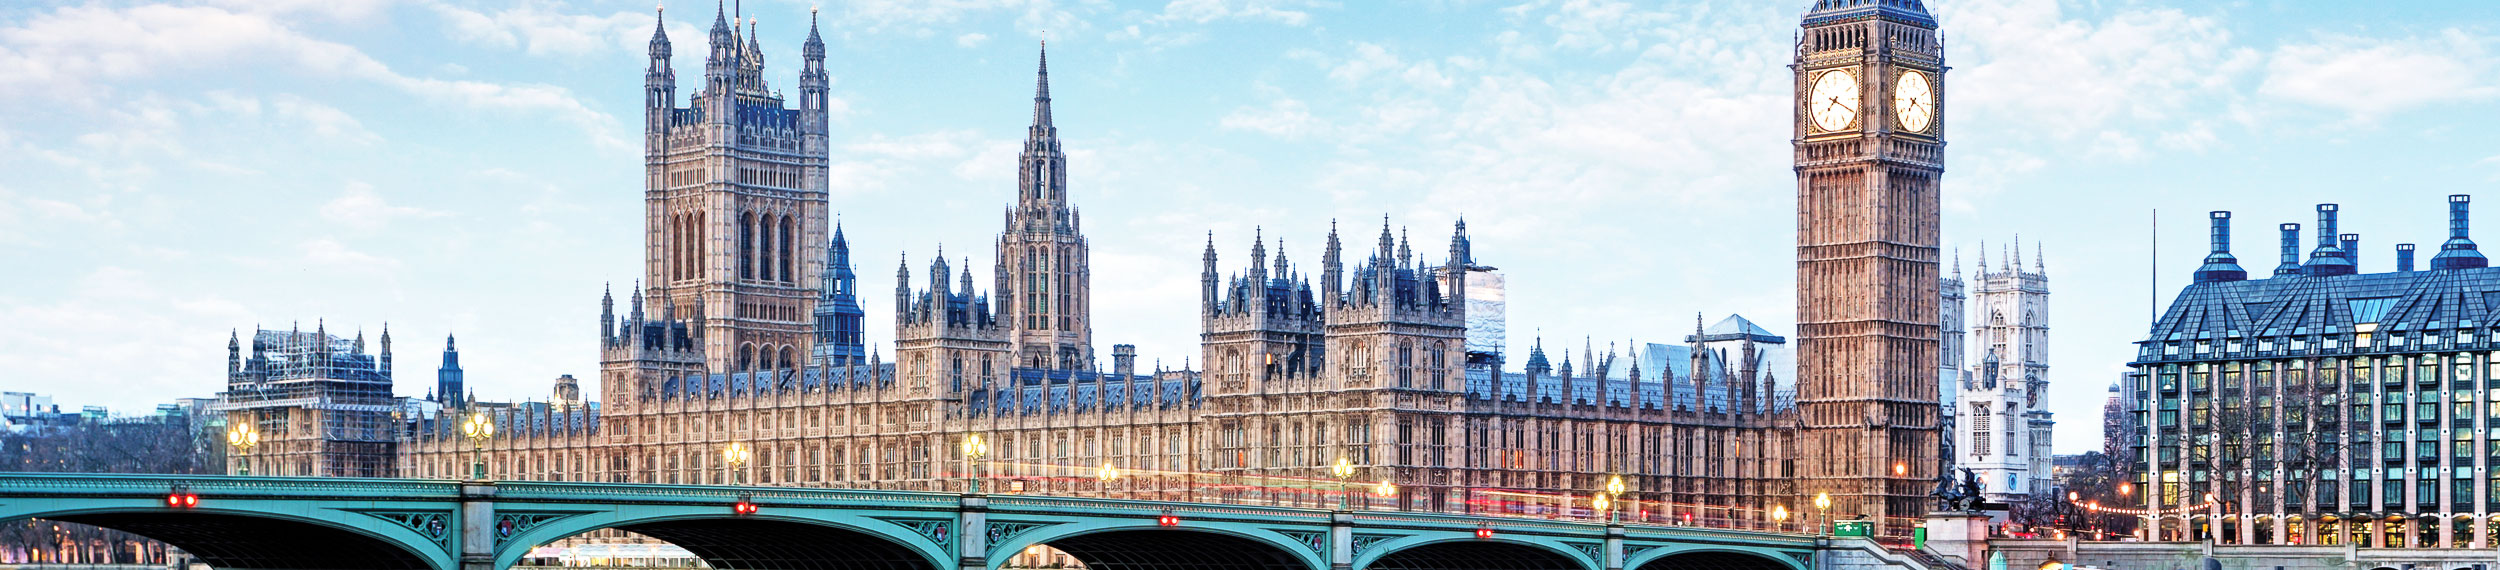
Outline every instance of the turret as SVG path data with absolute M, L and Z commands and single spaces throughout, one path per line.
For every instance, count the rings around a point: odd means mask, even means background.
M 1216 314 L 1220 300 L 1218 293 L 1217 253 L 1213 243 L 1212 233 L 1210 230 L 1202 257 L 1203 264 L 1202 279 L 1202 315 L 1212 315 Z
M 663 8 L 655 17 L 655 28 L 648 47 L 649 64 L 646 73 L 646 102 L 647 132 L 654 133 L 664 132 L 666 128 L 666 119 L 675 102 L 673 70 L 671 64 L 672 48 L 665 32 L 665 16 Z
M 2215 211 L 2210 213 L 2211 226 L 2210 243 L 2210 252 L 2203 265 L 2195 272 L 2194 283 L 2239 281 L 2247 279 L 2247 272 L 2237 264 L 2237 260 L 2230 251 L 2231 242 L 2230 227 L 2231 212 Z
M 377 366 L 379 371 L 384 378 L 392 378 L 392 344 L 387 323 L 384 323 L 379 339 L 380 349 L 377 360 Z
M 2462 194 L 2448 196 L 2450 209 L 2449 224 L 2449 236 L 2439 252 L 2430 262 L 2430 270 L 2468 269 L 2488 267 L 2488 260 L 2478 251 L 2478 247 L 2470 238 L 2468 216 L 2470 196 Z
M 1322 308 L 1332 308 L 1342 302 L 1342 289 L 1343 277 L 1341 255 L 1341 245 L 1337 230 L 1336 221 L 1332 219 L 1331 226 L 1326 242 L 1322 263 Z
M 2273 275 L 2278 277 L 2302 275 L 2303 269 L 2300 263 L 2299 240 L 2300 223 L 2285 223 L 2278 226 L 2280 233 L 2280 262 Z
M 459 362 L 459 355 L 456 349 L 456 339 L 447 333 L 441 364 L 438 370 L 438 383 L 434 391 L 443 399 L 442 403 L 447 407 L 456 408 L 465 406 L 466 402 L 463 395 L 467 393 L 464 386 L 464 373 Z
M 2396 245 L 2397 271 L 2402 272 L 2415 272 L 2415 244 L 2406 243 Z
M 824 67 L 825 47 L 818 29 L 816 9 L 812 8 L 809 32 L 803 47 L 803 68 L 800 78 L 802 129 L 806 134 L 820 136 L 827 133 L 828 111 L 829 76 Z
M 601 304 L 600 325 L 599 335 L 603 347 L 613 344 L 615 339 L 615 326 L 614 305 L 612 293 L 604 284 Z
M 2305 276 L 2336 276 L 2353 274 L 2357 271 L 2338 242 L 2338 204 L 2318 204 L 2317 246 L 2311 252 L 2308 262 L 2303 269 Z
M 241 346 L 239 340 L 239 331 L 230 330 L 229 349 L 229 377 L 239 374 L 242 367 Z

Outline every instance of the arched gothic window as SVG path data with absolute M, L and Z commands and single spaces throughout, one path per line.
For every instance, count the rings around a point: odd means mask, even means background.
M 754 216 L 750 214 L 741 214 L 739 221 L 739 245 L 737 255 L 739 262 L 739 278 L 744 279 L 754 279 L 754 271 L 752 254 L 754 246 Z

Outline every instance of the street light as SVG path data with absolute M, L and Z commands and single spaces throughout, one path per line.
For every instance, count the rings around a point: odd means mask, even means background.
M 1773 506 L 1771 515 L 1775 522 L 1775 529 L 1784 531 L 1785 521 L 1789 518 L 1790 513 L 1784 504 Z
M 1607 495 L 1601 493 L 1591 495 L 1591 505 L 1594 510 L 1611 515 L 1612 511 L 1611 508 L 1612 504 Z
M 722 449 L 722 457 L 732 474 L 732 484 L 743 484 L 743 468 L 751 456 L 751 450 L 741 442 L 732 442 Z
M 969 478 L 969 494 L 979 494 L 983 467 L 985 467 L 984 460 L 989 450 L 988 445 L 980 434 L 975 433 L 967 436 L 962 443 L 962 447 L 964 454 L 972 465 L 971 474 Z
M 1619 497 L 1625 490 L 1625 485 L 1621 476 L 1617 474 L 1611 476 L 1605 487 L 1609 499 L 1609 504 L 1619 501 Z M 1616 514 L 1613 510 L 1607 509 L 1609 525 L 1617 523 Z
M 1331 467 L 1331 473 L 1338 481 L 1338 488 L 1340 499 L 1339 511 L 1347 510 L 1348 500 L 1346 489 L 1347 482 L 1354 473 L 1354 467 L 1348 458 L 1341 456 L 1336 464 Z
M 240 460 L 240 476 L 250 476 L 250 450 L 259 444 L 260 436 L 255 428 L 248 422 L 232 426 L 226 434 L 227 443 L 236 450 L 236 454 Z
M 1831 498 L 1827 491 L 1819 491 L 1814 499 L 1813 504 L 1818 510 L 1819 517 L 1824 523 L 1828 523 L 1829 517 L 1828 510 L 1832 503 Z M 1828 524 L 1821 524 L 1816 530 L 1816 534 L 1821 534 L 1827 531 Z
M 1107 460 L 1097 472 L 1098 482 L 1098 489 L 1102 492 L 1105 497 L 1109 496 L 1111 484 L 1120 477 L 1120 471 L 1109 462 Z
M 462 423 L 462 432 L 473 444 L 472 457 L 473 461 L 472 480 L 485 480 L 486 468 L 482 458 L 482 450 L 485 441 L 493 436 L 495 429 L 494 421 L 481 410 L 475 411 Z
M 1395 497 L 1398 492 L 1398 488 L 1388 480 L 1384 479 L 1374 486 L 1372 491 L 1375 496 L 1385 499 L 1390 499 Z

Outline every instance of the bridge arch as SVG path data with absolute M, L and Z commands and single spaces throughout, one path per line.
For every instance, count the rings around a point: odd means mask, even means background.
M 1325 570 L 1329 566 L 1313 546 L 1254 525 L 1222 521 L 1192 521 L 1176 526 L 1160 526 L 1152 519 L 1097 518 L 1052 525 L 1013 536 L 989 546 L 988 563 L 993 570 L 1001 567 L 1014 554 L 1033 545 L 1047 545 L 1082 561 L 1088 570 L 1170 570 L 1183 568 L 1217 570 Z
M 549 518 L 500 540 L 496 549 L 495 568 L 510 568 L 537 546 L 597 530 L 619 529 L 678 545 L 718 569 L 776 568 L 781 569 L 837 568 L 847 570 L 942 570 L 954 567 L 954 559 L 936 539 L 903 523 L 876 518 L 855 509 L 823 508 L 770 508 L 756 514 L 736 515 L 716 505 L 624 505 L 608 511 L 538 514 Z M 938 537 L 946 537 L 953 525 L 951 520 L 928 520 Z
M 1561 544 L 1507 534 L 1486 538 L 1451 533 L 1447 535 L 1437 534 L 1404 538 L 1382 543 L 1356 555 L 1352 566 L 1358 570 L 1597 570 L 1596 561 Z
M 40 519 L 102 527 L 146 537 L 184 550 L 212 567 L 280 570 L 346 568 L 417 570 L 450 570 L 455 566 L 445 542 L 420 534 L 424 530 L 388 524 L 384 519 L 363 516 L 351 511 L 254 504 L 238 504 L 172 509 L 151 501 L 144 505 L 53 509 L 32 500 L 0 511 L 0 521 Z M 360 526 L 347 521 L 374 523 Z
M 1627 570 L 1808 570 L 1807 566 L 1777 551 L 1729 547 L 1697 547 L 1693 548 L 1662 548 L 1627 558 L 1623 567 Z

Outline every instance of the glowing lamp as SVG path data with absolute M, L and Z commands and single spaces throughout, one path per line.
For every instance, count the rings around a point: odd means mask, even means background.
M 1493 537 L 1494 531 L 1488 527 L 1480 527 L 1475 530 L 1475 537 L 1479 539 L 1489 539 Z

